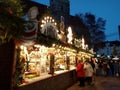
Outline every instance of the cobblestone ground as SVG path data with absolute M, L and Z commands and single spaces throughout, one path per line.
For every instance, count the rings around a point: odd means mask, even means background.
M 95 85 L 94 86 L 90 86 L 86 85 L 85 87 L 79 87 L 78 84 L 80 83 L 76 83 L 66 90 L 120 90 L 120 77 L 106 77 L 102 76 L 104 77 L 100 76 L 96 76 L 95 83 Z

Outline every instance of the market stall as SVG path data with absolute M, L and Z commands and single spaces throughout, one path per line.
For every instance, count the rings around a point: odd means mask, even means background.
M 64 47 L 61 47 L 60 45 L 59 49 L 57 44 L 56 47 L 57 45 L 57 49 L 54 44 L 52 47 L 47 47 L 43 45 L 38 44 L 34 44 L 29 46 L 28 44 L 26 47 L 26 44 L 22 44 L 18 46 L 17 45 L 17 49 L 20 49 L 18 53 L 20 58 L 20 62 L 17 64 L 21 66 L 21 74 L 22 80 L 21 84 L 29 83 L 32 80 L 29 80 L 37 77 L 41 77 L 47 75 L 45 76 L 51 75 L 63 73 L 69 70 L 71 70 L 75 69 L 76 64 L 75 62 L 76 52 L 75 50 Z
M 18 86 L 30 84 L 31 82 L 35 82 L 37 79 L 38 81 L 45 77 L 46 78 L 50 76 L 55 76 L 59 74 L 64 73 L 68 71 L 75 70 L 77 62 L 78 54 L 77 56 L 81 44 L 79 40 L 76 40 L 80 43 L 73 43 L 73 37 L 72 28 L 70 27 L 68 27 L 67 32 L 67 36 L 64 29 L 61 25 L 60 29 L 61 28 L 63 29 L 59 30 L 58 31 L 57 24 L 53 18 L 54 17 L 49 16 L 45 16 L 41 21 L 41 25 L 38 26 L 38 22 L 36 18 L 38 11 L 37 7 L 33 7 L 29 9 L 29 13 L 27 14 L 30 14 L 28 18 L 33 21 L 33 27 L 29 28 L 26 27 L 27 31 L 26 29 L 25 32 L 21 39 L 21 42 L 20 40 L 16 40 L 15 44 L 16 46 L 16 64 L 15 81 L 14 79 L 15 86 Z M 82 43 L 83 47 L 84 47 L 84 42 Z M 33 13 L 33 12 L 35 12 L 35 17 Z M 31 23 L 27 23 L 26 26 L 27 24 L 29 25 Z M 61 23 L 64 24 L 62 20 Z M 39 27 L 40 29 L 37 28 Z M 78 47 L 75 46 L 77 45 Z M 82 53 L 81 55 L 83 55 Z

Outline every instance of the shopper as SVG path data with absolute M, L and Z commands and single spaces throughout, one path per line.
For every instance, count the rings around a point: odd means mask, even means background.
M 102 64 L 102 72 L 103 76 L 107 76 L 107 61 L 105 59 Z
M 86 81 L 88 85 L 93 85 L 93 82 L 92 82 L 94 71 L 91 65 L 87 59 L 84 64 L 85 75 Z
M 82 60 L 78 60 L 78 63 L 76 69 L 78 79 L 80 83 L 79 85 L 80 87 L 84 87 L 85 85 L 85 74 L 84 70 L 83 66 L 84 68 Z
M 114 61 L 114 76 L 118 76 L 118 71 L 119 65 L 118 61 Z
M 118 61 L 118 75 L 120 78 L 120 61 Z
M 114 64 L 113 60 L 110 60 L 109 64 L 110 68 L 110 76 L 114 76 Z

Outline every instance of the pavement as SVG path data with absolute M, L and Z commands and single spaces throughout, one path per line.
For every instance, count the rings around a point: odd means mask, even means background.
M 107 77 L 103 76 L 95 76 L 94 86 L 93 84 L 93 86 L 85 85 L 85 87 L 81 87 L 77 85 L 79 85 L 79 82 L 76 83 L 67 89 L 68 90 L 120 90 L 120 77 L 116 77 L 106 76 Z

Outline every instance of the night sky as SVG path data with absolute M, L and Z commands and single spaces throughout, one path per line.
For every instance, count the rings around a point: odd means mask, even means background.
M 96 16 L 96 19 L 100 17 L 101 17 L 106 20 L 106 25 L 105 29 L 106 28 L 105 32 L 106 36 L 106 40 L 110 41 L 119 40 L 118 29 L 118 25 L 120 25 L 120 0 L 70 0 L 70 14 L 73 15 L 77 14 L 82 13 L 84 14 L 88 12 L 91 13 Z M 49 0 L 32 0 L 43 4 L 44 4 L 49 6 Z

